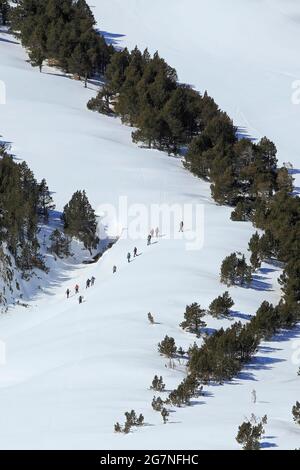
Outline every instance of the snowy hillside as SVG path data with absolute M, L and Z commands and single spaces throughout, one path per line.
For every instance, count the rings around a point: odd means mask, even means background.
M 0 448 L 173 448 L 238 448 L 235 438 L 238 427 L 246 416 L 267 414 L 269 419 L 263 443 L 264 447 L 299 448 L 299 432 L 292 420 L 291 407 L 299 397 L 298 364 L 292 361 L 293 341 L 299 337 L 300 329 L 278 336 L 275 341 L 263 344 L 254 360 L 230 385 L 204 387 L 205 395 L 196 400 L 191 407 L 174 410 L 167 425 L 162 424 L 161 417 L 150 408 L 154 392 L 148 389 L 155 374 L 163 375 L 168 391 L 184 378 L 184 367 L 177 363 L 175 369 L 166 368 L 166 360 L 158 354 L 157 345 L 168 333 L 184 348 L 194 343 L 195 337 L 179 328 L 186 305 L 197 301 L 206 309 L 213 299 L 226 290 L 219 280 L 220 261 L 233 251 L 247 252 L 248 241 L 253 231 L 251 224 L 230 221 L 230 209 L 216 205 L 211 198 L 209 184 L 197 179 L 183 168 L 181 160 L 153 150 L 142 149 L 131 142 L 131 130 L 116 119 L 89 112 L 86 107 L 87 100 L 96 93 L 97 86 L 90 83 L 88 89 L 47 66 L 42 74 L 28 64 L 26 53 L 10 35 L 0 32 L 0 79 L 6 83 L 7 103 L 0 106 L 0 130 L 3 140 L 11 142 L 15 158 L 24 158 L 39 179 L 46 177 L 59 211 L 77 189 L 86 189 L 91 202 L 100 216 L 108 203 L 118 207 L 121 198 L 127 197 L 128 208 L 140 203 L 150 214 L 154 205 L 176 204 L 199 208 L 199 218 L 189 213 L 185 218 L 185 234 L 178 234 L 180 218 L 175 216 L 174 224 L 166 217 L 159 223 L 156 215 L 144 225 L 140 239 L 132 240 L 128 235 L 129 224 L 136 214 L 112 213 L 104 221 L 109 235 L 122 237 L 97 264 L 68 266 L 29 301 L 30 308 L 14 307 L 0 317 L 0 340 L 5 343 L 6 358 L 0 370 Z M 115 45 L 149 47 L 151 51 L 157 49 L 178 70 L 180 80 L 194 84 L 200 90 L 206 89 L 246 132 L 254 136 L 269 135 L 278 145 L 281 160 L 292 161 L 296 170 L 300 166 L 297 140 L 298 107 L 291 104 L 291 83 L 300 73 L 297 67 L 299 29 L 296 2 L 266 1 L 199 1 L 93 0 L 94 11 L 100 22 L 100 28 Z M 277 303 L 281 295 L 277 280 L 280 270 L 264 264 L 251 288 L 231 288 L 230 293 L 235 302 L 233 318 L 244 321 L 255 312 L 264 299 Z M 123 421 L 123 413 L 132 409 L 143 413 L 148 425 L 126 436 L 114 434 L 113 426 L 116 421 Z M 86 300 L 80 307 L 74 295 L 68 301 L 64 292 L 78 283 Z M 150 248 L 145 245 L 148 229 L 159 224 L 161 235 Z M 231 320 L 216 321 L 207 316 L 208 329 L 232 324 Z M 140 254 L 131 264 L 127 264 L 126 255 L 136 246 Z M 86 278 L 96 276 L 96 285 L 88 291 L 84 290 Z M 201 241 L 197 249 L 186 249 L 195 237 Z M 151 326 L 146 318 L 151 311 L 158 323 Z M 251 403 L 251 391 L 256 388 L 258 403 Z M 226 22 L 228 34 L 218 34 Z M 114 265 L 119 268 L 116 274 L 111 273 Z M 282 14 L 283 3 L 289 5 Z M 196 63 L 201 56 L 201 66 Z
M 151 52 L 158 51 L 176 69 L 182 82 L 191 84 L 201 91 L 206 90 L 246 133 L 257 139 L 265 135 L 276 143 L 281 161 L 294 163 L 295 169 L 299 169 L 300 155 L 298 140 L 299 114 L 299 87 L 300 67 L 298 57 L 300 6 L 298 0 L 210 0 L 188 0 L 184 2 L 180 0 L 151 1 L 143 0 L 90 0 L 90 4 L 107 38 L 116 46 L 133 48 L 136 44 L 141 49 L 148 47 Z

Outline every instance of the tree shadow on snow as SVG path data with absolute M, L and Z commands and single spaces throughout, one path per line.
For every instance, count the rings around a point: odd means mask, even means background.
M 117 33 L 112 33 L 107 31 L 101 30 L 98 29 L 97 32 L 103 36 L 105 40 L 108 45 L 111 45 L 118 49 L 122 49 L 121 44 L 120 46 L 121 39 L 125 37 L 126 36 L 125 34 Z
M 288 341 L 292 339 L 296 339 L 300 338 L 300 326 L 298 325 L 291 329 L 283 329 L 272 338 L 272 342 L 279 342 Z
M 0 42 L 2 42 L 14 44 L 18 45 L 19 43 L 15 41 L 8 39 L 4 38 L 0 38 Z M 0 32 L 2 32 L 1 30 Z
M 202 332 L 207 335 L 210 336 L 214 334 L 217 330 L 218 329 L 206 327 L 202 329 Z
M 3 26 L 1 26 L 0 29 L 0 33 L 11 37 L 14 39 L 0 38 L 1 43 L 2 42 L 4 42 L 19 45 L 17 44 L 21 44 L 17 41 L 16 41 L 12 33 L 10 32 L 9 31 L 7 27 Z
M 270 282 L 266 282 L 265 279 L 265 277 L 259 275 L 255 275 L 254 274 L 253 279 L 250 285 L 250 288 L 255 290 L 262 291 L 272 291 L 272 285 Z
M 263 439 L 265 441 L 260 444 L 260 449 L 275 448 L 279 446 L 275 443 L 269 442 L 265 442 L 267 440 L 276 439 L 276 436 L 264 436 Z
M 271 366 L 278 363 L 285 362 L 287 361 L 285 359 L 275 358 L 264 356 L 254 356 L 254 357 L 250 363 L 244 367 L 244 371 L 268 370 L 272 368 Z
M 254 142 L 258 140 L 252 136 L 248 133 L 248 129 L 247 128 L 242 126 L 238 126 L 236 133 L 238 140 L 245 139 L 250 140 L 248 141 Z
M 290 175 L 295 175 L 300 174 L 300 169 L 290 169 L 289 172 Z
M 267 275 L 269 274 L 277 271 L 277 269 L 273 268 L 260 268 L 259 271 L 262 275 Z
M 231 317 L 236 318 L 238 318 L 244 320 L 249 320 L 251 319 L 251 315 L 250 314 L 246 314 L 238 311 L 231 311 Z

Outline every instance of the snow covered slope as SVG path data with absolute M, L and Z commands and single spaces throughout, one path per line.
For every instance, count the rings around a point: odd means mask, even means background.
M 221 107 L 233 118 L 234 122 L 253 137 L 259 138 L 265 135 L 274 141 L 278 147 L 280 162 L 292 161 L 295 169 L 299 170 L 300 164 L 299 132 L 300 118 L 300 67 L 298 58 L 300 35 L 300 5 L 298 0 L 163 0 L 125 0 L 89 0 L 95 15 L 99 20 L 101 29 L 105 30 L 107 36 L 116 46 L 133 48 L 136 44 L 142 49 L 148 47 L 151 52 L 158 51 L 178 72 L 180 81 L 191 84 L 201 91 L 207 89 Z M 296 176 L 300 187 L 300 177 Z
M 197 301 L 204 307 L 225 289 L 219 282 L 219 269 L 222 258 L 236 250 L 245 252 L 253 229 L 250 224 L 229 222 L 230 209 L 214 205 L 210 197 L 209 186 L 184 170 L 180 160 L 155 151 L 141 149 L 131 143 L 131 131 L 117 120 L 89 112 L 85 103 L 95 92 L 93 84 L 87 91 L 78 83 L 47 69 L 41 75 L 26 62 L 26 53 L 6 33 L 0 35 L 0 77 L 7 85 L 7 104 L 0 107 L 0 130 L 4 139 L 11 142 L 16 158 L 25 158 L 38 177 L 46 177 L 60 210 L 75 190 L 84 188 L 100 214 L 102 204 L 118 204 L 120 196 L 128 196 L 128 204 L 141 203 L 148 209 L 154 204 L 204 205 L 204 218 L 200 222 L 192 218 L 186 218 L 186 234 L 178 237 L 178 219 L 173 230 L 166 219 L 161 225 L 162 237 L 150 247 L 146 247 L 146 228 L 140 241 L 126 238 L 128 225 L 117 216 L 107 219 L 110 231 L 124 235 L 98 264 L 66 270 L 32 300 L 29 309 L 14 308 L 0 318 L 0 339 L 6 344 L 6 363 L 0 366 L 0 448 L 237 448 L 235 437 L 238 425 L 253 412 L 259 415 L 268 414 L 269 422 L 264 446 L 299 447 L 299 432 L 291 419 L 291 407 L 299 397 L 298 365 L 292 361 L 292 342 L 300 333 L 296 330 L 264 345 L 253 362 L 231 385 L 205 388 L 206 396 L 199 398 L 192 407 L 175 410 L 168 425 L 163 425 L 160 416 L 151 409 L 152 392 L 148 388 L 155 374 L 163 375 L 168 391 L 184 378 L 184 368 L 178 364 L 175 370 L 165 367 L 166 360 L 158 355 L 157 344 L 167 334 L 185 349 L 194 341 L 194 336 L 183 332 L 179 327 L 186 304 Z M 211 2 L 189 2 L 195 9 L 191 10 L 178 1 L 148 2 L 92 0 L 101 19 L 101 28 L 116 34 L 127 34 L 123 39 L 110 33 L 111 39 L 132 45 L 150 46 L 151 50 L 158 48 L 170 63 L 178 68 L 180 79 L 207 89 L 229 113 L 238 102 L 245 115 L 262 117 L 264 108 L 258 111 L 259 98 L 264 95 L 259 77 L 253 77 L 251 66 L 246 74 L 247 54 L 255 63 L 255 48 L 248 54 L 241 43 L 237 48 L 245 54 L 244 65 L 236 63 L 235 74 L 239 72 L 250 86 L 254 79 L 259 96 L 241 95 L 241 85 L 236 92 L 231 88 L 234 81 L 225 71 L 232 68 L 220 49 L 228 42 L 228 54 L 234 54 L 230 40 L 222 37 L 207 50 L 208 19 L 200 19 L 206 14 L 216 21 L 216 31 L 224 26 L 220 13 L 213 17 Z M 274 302 L 279 300 L 278 269 L 265 265 L 257 277 L 252 289 L 231 288 L 231 294 L 235 302 L 234 320 L 244 319 L 253 314 L 264 298 Z M 144 415 L 148 425 L 127 436 L 113 434 L 113 423 L 123 420 L 123 413 L 133 408 Z M 65 290 L 78 282 L 83 290 L 86 278 L 93 275 L 97 278 L 96 287 L 84 293 L 85 303 L 80 307 L 75 297 L 65 300 Z M 204 246 L 198 250 L 187 250 L 186 235 L 193 230 L 197 233 L 204 231 Z M 267 2 L 239 2 L 249 9 L 249 26 L 258 6 Z M 136 244 L 141 255 L 128 266 L 126 255 Z M 205 65 L 193 64 L 187 46 L 194 47 L 194 57 L 205 57 Z M 264 124 L 253 119 L 254 127 L 278 141 Z M 207 319 L 209 329 L 232 323 Z M 242 21 L 246 12 L 235 3 L 236 20 Z M 159 324 L 150 326 L 146 318 L 150 310 Z M 250 393 L 253 388 L 257 389 L 258 403 L 252 405 Z M 118 274 L 112 275 L 112 265 L 118 265 Z

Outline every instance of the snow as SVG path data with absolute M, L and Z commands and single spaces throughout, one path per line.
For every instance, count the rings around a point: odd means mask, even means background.
M 300 65 L 297 59 L 300 36 L 300 6 L 297 0 L 193 0 L 151 0 L 112 0 L 94 1 L 90 0 L 93 11 L 100 24 L 100 29 L 105 30 L 107 37 L 117 46 L 131 49 L 137 45 L 142 49 L 148 47 L 151 52 L 158 51 L 178 72 L 180 81 L 191 84 L 201 91 L 206 90 L 246 133 L 255 138 L 267 136 L 275 142 L 278 148 L 280 162 L 292 161 L 298 171 L 297 182 L 300 186 L 299 168 L 300 164 L 300 152 L 298 143 L 300 103 Z
M 206 308 L 215 297 L 227 289 L 218 282 L 221 260 L 233 251 L 247 252 L 248 241 L 253 231 L 251 224 L 230 222 L 230 208 L 216 206 L 210 197 L 209 185 L 195 178 L 184 169 L 180 160 L 153 150 L 142 149 L 131 143 L 131 129 L 121 125 L 118 119 L 101 116 L 86 110 L 86 103 L 97 88 L 91 83 L 86 91 L 82 84 L 48 68 L 41 74 L 26 62 L 26 53 L 4 31 L 0 35 L 0 79 L 6 83 L 7 103 L 0 106 L 0 129 L 4 140 L 11 142 L 14 156 L 26 160 L 39 179 L 45 176 L 60 211 L 76 189 L 84 189 L 100 217 L 108 203 L 118 207 L 120 199 L 125 197 L 131 214 L 112 212 L 101 222 L 110 236 L 120 236 L 118 242 L 94 265 L 58 263 L 41 289 L 28 292 L 29 308 L 14 307 L 0 317 L 0 340 L 5 343 L 6 361 L 0 368 L 0 448 L 160 448 L 238 448 L 235 438 L 238 426 L 251 413 L 269 416 L 264 447 L 294 448 L 299 446 L 299 431 L 292 420 L 291 409 L 298 397 L 299 382 L 296 343 L 300 330 L 285 332 L 261 347 L 256 357 L 230 385 L 204 387 L 205 396 L 195 399 L 193 406 L 175 410 L 166 426 L 150 406 L 154 394 L 149 388 L 154 375 L 162 375 L 169 391 L 184 378 L 184 365 L 176 363 L 176 369 L 165 367 L 167 361 L 157 353 L 157 345 L 167 333 L 186 349 L 196 338 L 178 328 L 186 305 L 196 301 Z M 298 7 L 295 2 L 227 0 L 226 9 L 222 1 L 177 1 L 92 0 L 101 28 L 108 31 L 107 36 L 121 47 L 137 45 L 159 51 L 178 70 L 180 80 L 194 84 L 200 90 L 207 89 L 240 126 L 256 138 L 265 134 L 277 143 L 282 161 L 299 162 L 296 125 L 299 108 L 290 101 L 292 80 L 299 75 L 296 57 Z M 230 293 L 235 301 L 233 319 L 243 321 L 255 312 L 263 300 L 278 302 L 280 294 L 278 283 L 279 267 L 264 265 L 251 289 L 231 288 Z M 145 243 L 149 228 L 159 224 L 157 214 L 145 221 L 139 237 L 133 237 L 134 203 L 152 213 L 160 205 L 178 205 L 199 210 L 199 214 L 184 213 L 185 234 L 178 234 L 181 211 L 176 212 L 172 222 L 166 214 L 160 223 L 161 237 L 148 248 Z M 113 424 L 124 419 L 123 413 L 132 409 L 144 414 L 146 423 L 150 424 L 126 436 L 113 434 Z M 86 301 L 80 306 L 74 294 L 67 302 L 64 291 L 78 283 Z M 208 329 L 232 325 L 230 320 L 218 321 L 207 316 Z M 128 265 L 126 255 L 136 245 L 141 255 Z M 200 249 L 188 249 L 192 234 L 199 236 Z M 85 291 L 85 280 L 93 275 L 97 278 L 95 287 Z M 152 327 L 146 317 L 150 310 L 158 323 Z M 251 392 L 255 387 L 258 403 L 251 403 Z M 111 273 L 114 265 L 118 267 L 117 274 Z

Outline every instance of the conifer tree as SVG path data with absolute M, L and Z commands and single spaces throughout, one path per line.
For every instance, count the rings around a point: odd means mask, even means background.
M 116 433 L 120 433 L 122 432 L 122 428 L 121 425 L 117 422 L 114 426 L 114 430 Z
M 161 415 L 163 419 L 163 423 L 166 424 L 168 422 L 168 418 L 170 413 L 168 412 L 166 408 L 163 407 L 161 411 Z
M 71 255 L 70 250 L 70 241 L 59 229 L 55 229 L 49 238 L 51 243 L 50 248 L 50 252 L 54 253 L 57 257 L 61 258 L 70 256 Z
M 260 238 L 258 232 L 256 232 L 251 238 L 249 242 L 249 251 L 251 251 L 251 255 L 250 260 L 253 270 L 260 268 L 261 264 L 261 247 Z
M 85 0 L 66 0 L 62 2 L 58 0 L 19 0 L 10 13 L 12 31 L 20 38 L 23 45 L 28 49 L 30 61 L 33 66 L 37 66 L 42 70 L 43 63 L 46 59 L 66 72 L 76 74 L 79 78 L 83 78 L 86 86 L 88 77 L 95 72 L 103 73 L 113 52 L 113 48 L 107 45 L 102 37 L 95 28 L 95 20 L 91 11 Z
M 296 401 L 296 403 L 293 407 L 292 410 L 293 418 L 296 423 L 296 424 L 300 425 L 300 402 Z
M 224 259 L 221 266 L 221 281 L 229 286 L 236 284 L 238 284 L 242 286 L 250 284 L 252 279 L 251 268 L 247 264 L 244 255 L 238 257 L 235 252 Z
M 230 314 L 230 308 L 235 304 L 230 296 L 228 291 L 226 291 L 222 296 L 218 296 L 217 298 L 213 300 L 209 307 L 209 311 L 212 316 L 218 318 L 224 317 L 228 317 Z
M 153 325 L 155 322 L 153 315 L 149 312 L 147 316 L 150 323 L 151 324 Z
M 160 412 L 162 411 L 164 402 L 163 401 L 160 397 L 153 397 L 152 404 L 151 404 L 154 411 Z
M 154 390 L 155 391 L 159 392 L 163 392 L 165 388 L 165 384 L 164 384 L 162 376 L 158 377 L 159 376 L 155 375 L 150 388 Z
M 8 0 L 0 0 L 0 19 L 2 23 L 4 26 L 6 25 L 8 20 L 9 10 L 10 9 Z
M 158 348 L 159 352 L 161 355 L 165 355 L 166 357 L 171 359 L 176 353 L 177 349 L 174 338 L 170 337 L 167 334 L 164 339 L 158 344 Z
M 199 392 L 202 392 L 202 386 L 200 389 L 200 383 L 197 377 L 193 374 L 189 374 L 179 385 L 176 389 L 171 392 L 168 397 L 167 402 L 174 406 L 179 406 L 186 405 L 190 404 L 190 399 L 194 396 Z
M 255 316 L 251 319 L 251 324 L 259 334 L 261 338 L 269 339 L 273 336 L 276 331 L 281 325 L 281 321 L 279 309 L 275 307 L 265 300 L 261 305 L 257 311 Z
M 84 243 L 85 248 L 91 250 L 96 248 L 99 241 L 97 234 L 97 225 L 95 213 L 90 204 L 86 195 L 85 191 L 77 191 L 72 197 L 69 203 L 65 206 L 63 214 L 64 228 L 65 232 L 68 236 L 77 238 Z
M 206 311 L 203 309 L 201 309 L 200 305 L 196 303 L 187 306 L 186 309 L 184 316 L 184 320 L 180 325 L 180 327 L 190 332 L 191 333 L 196 334 L 197 337 L 200 337 L 201 329 L 202 328 L 206 326 L 206 322 L 201 319 L 205 316 Z
M 46 180 L 42 178 L 42 180 L 38 187 L 38 208 L 39 212 L 43 219 L 45 223 L 47 223 L 49 218 L 49 211 L 55 209 L 55 205 L 47 184 Z
M 239 444 L 243 446 L 243 450 L 256 450 L 254 451 L 260 450 L 260 441 L 262 436 L 265 432 L 264 427 L 267 421 L 267 416 L 263 417 L 258 423 L 256 419 L 253 415 L 252 420 L 245 421 L 239 428 L 238 433 L 236 439 Z

